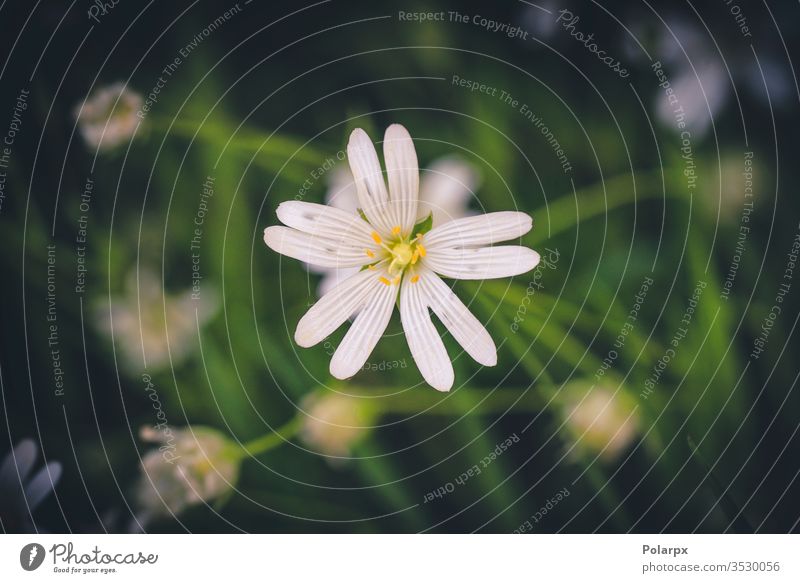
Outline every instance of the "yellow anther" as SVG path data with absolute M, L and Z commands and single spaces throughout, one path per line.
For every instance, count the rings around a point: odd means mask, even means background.
M 378 278 L 380 282 L 387 286 L 391 285 L 391 282 L 387 279 L 384 277 L 382 276 Z
M 427 253 L 426 249 L 425 248 L 421 243 L 417 243 L 417 249 L 421 257 L 425 257 Z
M 396 226 L 392 228 L 392 233 L 395 235 L 399 235 L 401 231 L 401 227 L 400 226 Z
M 369 249 L 365 249 L 365 252 L 368 257 L 373 258 L 375 257 L 375 253 L 371 250 Z
M 411 265 L 415 265 L 418 260 L 420 253 L 418 249 L 415 249 L 412 255 L 411 262 L 410 260 Z
M 375 231 L 374 230 L 371 234 L 372 237 L 375 242 L 380 245 L 382 242 L 382 240 L 379 234 Z
M 400 282 L 401 278 L 398 274 L 397 278 L 396 276 L 392 282 L 394 285 L 398 285 Z
M 411 283 L 417 283 L 419 280 L 420 276 L 418 275 L 413 275 L 411 279 Z

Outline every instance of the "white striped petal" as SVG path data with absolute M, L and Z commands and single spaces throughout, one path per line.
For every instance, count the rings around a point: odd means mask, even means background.
M 399 124 L 392 124 L 386 129 L 383 145 L 394 226 L 400 226 L 402 235 L 407 236 L 411 233 L 416 219 L 419 189 L 419 167 L 414 144 L 406 128 Z
M 469 280 L 478 280 L 508 277 L 521 274 L 531 270 L 539 263 L 540 257 L 538 253 L 528 248 L 519 246 L 495 246 L 491 247 L 446 249 L 428 250 L 424 263 L 435 272 L 450 278 Z
M 510 211 L 502 211 L 476 216 L 461 218 L 433 228 L 424 238 L 426 249 L 462 247 L 475 247 L 487 245 L 520 237 L 529 231 L 532 227 L 532 218 L 525 213 Z
M 352 268 L 328 269 L 320 270 L 322 277 L 317 288 L 317 296 L 321 298 L 328 293 L 341 282 L 358 273 L 360 269 L 356 267 L 350 267 Z
M 439 391 L 449 391 L 454 381 L 454 371 L 450 360 L 441 338 L 430 317 L 427 299 L 420 281 L 413 282 L 407 274 L 403 281 L 400 296 L 400 314 L 404 332 L 413 358 L 426 382 Z
M 264 241 L 270 248 L 279 253 L 313 265 L 331 268 L 351 267 L 365 265 L 375 260 L 366 255 L 365 248 L 356 247 L 349 239 L 335 239 L 308 234 L 287 227 L 277 226 L 265 228 L 264 235 Z
M 423 268 L 420 272 L 420 279 L 416 285 L 422 286 L 423 294 L 431 308 L 455 339 L 474 360 L 485 366 L 495 366 L 497 362 L 497 349 L 489 333 L 481 323 L 469 310 L 446 283 L 435 274 Z
M 351 213 L 325 205 L 298 201 L 290 201 L 279 204 L 276 213 L 280 221 L 290 227 L 309 234 L 331 239 L 363 249 L 370 248 L 374 250 L 378 248 L 371 236 L 372 228 L 356 213 Z
M 393 226 L 393 218 L 390 212 L 389 198 L 379 160 L 373 143 L 364 130 L 357 128 L 351 134 L 347 148 L 348 158 L 356 187 L 360 206 L 372 225 L 384 236 L 388 236 Z
M 295 335 L 295 340 L 301 347 L 310 347 L 322 341 L 339 327 L 363 305 L 367 302 L 369 297 L 379 285 L 385 287 L 376 279 L 375 272 L 368 270 L 364 270 L 342 281 L 328 292 L 316 303 L 309 310 L 298 323 Z
M 381 274 L 380 272 L 367 270 L 372 279 L 368 300 L 359 313 L 332 357 L 330 365 L 330 371 L 333 376 L 339 379 L 346 379 L 352 377 L 361 369 L 388 325 L 397 295 L 399 287 L 395 285 L 386 285 L 379 281 L 379 277 L 389 278 L 387 274 Z

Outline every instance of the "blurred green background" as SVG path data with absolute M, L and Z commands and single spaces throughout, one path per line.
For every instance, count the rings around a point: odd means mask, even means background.
M 800 517 L 796 282 L 786 276 L 798 231 L 797 84 L 789 60 L 797 54 L 798 7 L 741 2 L 752 36 L 746 36 L 725 3 L 651 9 L 637 2 L 608 3 L 424 2 L 219 3 L 207 1 L 145 4 L 122 1 L 107 10 L 57 2 L 7 2 L 0 10 L 3 52 L 0 131 L 5 136 L 22 90 L 30 92 L 10 154 L 0 216 L 3 252 L 1 453 L 28 436 L 65 469 L 54 493 L 34 514 L 36 528 L 60 532 L 128 531 L 391 532 L 791 531 Z M 483 212 L 518 209 L 533 215 L 535 227 L 522 241 L 548 259 L 536 271 L 508 280 L 455 283 L 455 291 L 486 326 L 499 346 L 498 366 L 482 369 L 445 338 L 457 375 L 453 391 L 443 395 L 426 386 L 413 364 L 396 314 L 369 361 L 375 366 L 344 383 L 329 376 L 327 363 L 346 326 L 321 345 L 302 350 L 291 340 L 297 322 L 316 298 L 317 275 L 267 249 L 260 235 L 284 200 L 325 201 L 331 171 L 353 128 L 363 127 L 376 142 L 395 121 L 410 129 L 422 169 L 442 156 L 457 155 L 481 176 L 470 207 Z M 136 523 L 143 511 L 140 458 L 154 447 L 140 439 L 140 428 L 166 420 L 172 427 L 207 426 L 234 441 L 264 449 L 243 461 L 232 492 Z M 132 136 L 99 151 L 82 138 L 74 109 L 115 81 L 145 98 L 158 86 L 159 94 Z M 659 61 L 687 111 L 690 151 L 664 107 L 665 93 L 651 63 Z M 312 427 L 307 412 L 334 394 L 343 400 L 325 414 L 362 430 Z M 47 283 L 54 284 L 63 392 L 55 388 Z M 593 42 L 628 69 L 624 78 L 605 66 L 573 32 L 594 33 Z M 199 253 L 201 299 L 191 299 L 193 250 Z M 498 88 L 495 96 L 456 85 L 454 76 Z M 441 12 L 439 21 L 406 21 L 399 13 Z M 206 205 L 198 250 L 191 246 L 201 201 Z M 580 17 L 572 30 L 557 21 L 562 7 Z M 521 27 L 515 39 L 481 20 Z M 552 139 L 524 114 L 523 104 L 548 126 Z M 80 263 L 86 266 L 85 290 L 75 292 Z M 752 355 L 766 323 L 769 331 L 762 353 Z M 570 164 L 566 172 L 551 141 L 555 138 Z M 86 216 L 86 244 L 75 240 Z M 52 273 L 48 273 L 48 245 L 55 245 Z

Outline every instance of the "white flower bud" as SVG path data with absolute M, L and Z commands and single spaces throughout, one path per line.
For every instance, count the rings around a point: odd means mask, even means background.
M 142 459 L 143 475 L 138 488 L 137 497 L 145 520 L 153 516 L 178 514 L 189 506 L 211 501 L 232 492 L 238 479 L 242 451 L 236 444 L 214 429 L 203 427 L 191 427 L 184 429 L 173 429 L 166 426 L 161 430 L 145 427 L 139 432 L 142 440 L 159 443 L 159 448 L 148 452 Z
M 108 86 L 99 88 L 83 104 L 79 104 L 75 110 L 75 116 L 79 124 L 80 131 L 86 141 L 91 147 L 103 150 L 110 150 L 128 140 L 133 134 L 139 122 L 138 112 L 142 106 L 143 100 L 141 95 L 131 90 L 121 81 Z
M 350 454 L 352 449 L 372 428 L 377 417 L 376 411 L 368 400 L 349 396 L 327 390 L 314 393 L 304 400 L 301 407 L 305 414 L 300 432 L 301 439 L 313 449 L 327 456 L 333 456 L 328 460 L 332 463 L 340 462 Z

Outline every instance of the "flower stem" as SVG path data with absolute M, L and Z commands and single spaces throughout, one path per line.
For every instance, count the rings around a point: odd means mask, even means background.
M 301 420 L 300 416 L 295 416 L 281 427 L 273 431 L 246 443 L 241 446 L 241 453 L 242 457 L 259 455 L 276 447 L 289 440 L 297 433 L 301 426 Z
M 509 388 L 483 389 L 462 388 L 455 391 L 463 398 L 456 399 L 454 395 L 444 395 L 429 391 L 416 393 L 410 396 L 406 394 L 382 394 L 382 389 L 375 387 L 364 388 L 348 386 L 346 394 L 355 399 L 374 399 L 374 406 L 382 414 L 411 414 L 418 413 L 432 415 L 462 415 L 468 413 L 481 415 L 503 413 L 513 408 L 514 412 L 537 412 L 545 407 L 547 399 L 543 398 L 539 391 L 530 388 Z

